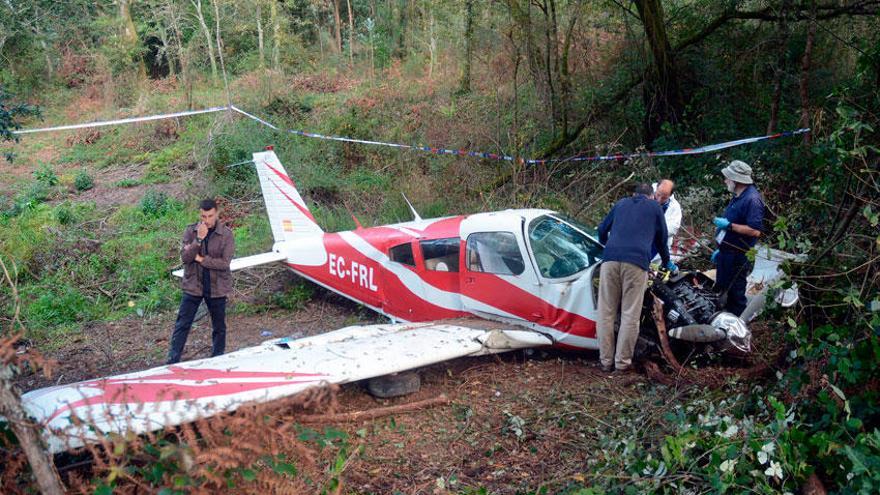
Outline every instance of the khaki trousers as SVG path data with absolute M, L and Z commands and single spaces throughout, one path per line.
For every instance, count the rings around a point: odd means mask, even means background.
M 597 328 L 601 364 L 607 366 L 613 365 L 619 370 L 631 368 L 633 354 L 639 331 L 639 325 L 644 295 L 647 286 L 648 272 L 635 265 L 623 262 L 607 261 L 601 265 L 598 304 L 599 318 Z M 619 316 L 620 326 L 616 342 L 616 353 L 614 331 Z

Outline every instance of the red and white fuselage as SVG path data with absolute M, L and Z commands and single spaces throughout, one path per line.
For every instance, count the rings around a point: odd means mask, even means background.
M 273 249 L 291 269 L 301 276 L 396 320 L 408 322 L 421 322 L 471 316 L 517 324 L 545 333 L 559 346 L 596 349 L 596 299 L 590 276 L 600 260 L 601 246 L 580 226 L 550 210 L 522 209 L 430 219 L 417 219 L 411 222 L 332 233 L 322 232 L 273 151 L 253 154 L 276 241 Z

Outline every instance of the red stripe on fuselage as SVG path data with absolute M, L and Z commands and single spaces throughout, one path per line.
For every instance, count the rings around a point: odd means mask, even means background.
M 460 234 L 460 224 L 465 216 L 458 216 L 449 218 L 424 220 L 425 223 L 432 222 L 423 229 L 408 225 L 394 226 L 380 226 L 357 230 L 358 235 L 378 250 L 386 254 L 391 247 L 416 239 L 420 241 L 447 238 L 458 238 Z M 416 232 L 418 236 L 409 235 L 405 230 Z
M 460 225 L 466 216 L 455 216 L 455 217 L 440 219 L 432 223 L 426 228 L 422 232 L 425 238 L 430 239 L 435 239 L 455 237 L 460 237 Z
M 376 249 L 387 255 L 390 248 L 402 244 L 410 242 L 416 238 L 412 235 L 397 229 L 385 226 L 378 226 L 358 230 L 353 232 Z
M 465 276 L 475 279 L 468 289 L 463 289 L 463 293 L 469 297 L 490 306 L 528 321 L 581 337 L 596 338 L 596 322 L 580 315 L 557 307 L 535 295 L 495 275 L 483 273 L 469 273 Z
M 408 288 L 396 275 L 381 264 L 365 255 L 350 245 L 338 234 L 324 234 L 324 242 L 328 255 L 328 262 L 320 266 L 310 266 L 287 263 L 292 269 L 345 296 L 378 309 L 384 313 L 408 321 L 428 321 L 465 316 L 465 313 L 433 304 L 419 294 L 421 287 Z M 365 267 L 367 279 L 361 277 L 360 267 Z M 376 285 L 376 292 L 370 289 L 371 283 Z M 410 268 L 400 265 L 404 269 L 415 271 Z

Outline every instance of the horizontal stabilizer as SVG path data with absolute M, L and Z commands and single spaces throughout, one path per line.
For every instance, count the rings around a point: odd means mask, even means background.
M 141 434 L 234 410 L 246 403 L 263 403 L 291 396 L 312 387 L 333 383 L 347 383 L 412 369 L 460 357 L 480 355 L 553 344 L 549 338 L 539 333 L 499 324 L 472 324 L 451 320 L 428 323 L 353 326 L 302 339 L 281 338 L 217 357 L 153 368 L 148 370 L 31 391 L 22 396 L 23 407 L 44 429 L 43 435 L 50 451 L 56 453 L 97 441 L 98 435 L 134 433 Z
M 285 260 L 287 256 L 283 253 L 277 252 L 269 252 L 256 255 L 233 259 L 230 264 L 230 271 L 235 271 L 256 266 Z M 182 278 L 184 273 L 182 268 L 172 272 L 173 275 Z

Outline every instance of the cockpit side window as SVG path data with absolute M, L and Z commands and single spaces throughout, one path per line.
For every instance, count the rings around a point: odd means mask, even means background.
M 601 246 L 568 223 L 554 217 L 545 215 L 537 218 L 530 223 L 528 231 L 529 240 L 539 271 L 543 277 L 553 279 L 569 277 L 582 271 L 597 262 L 602 252 Z
M 438 239 L 421 241 L 420 246 L 424 259 L 426 270 L 438 271 L 459 272 L 459 267 L 460 239 L 456 237 L 452 238 Z
M 519 275 L 523 273 L 525 266 L 524 260 L 516 241 L 516 237 L 510 232 L 483 232 L 470 234 L 467 239 L 466 256 L 469 271 L 490 273 L 502 275 Z
M 411 243 L 399 244 L 401 245 L 394 246 L 389 249 L 389 258 L 395 262 L 414 267 L 416 266 L 415 260 Z

